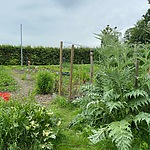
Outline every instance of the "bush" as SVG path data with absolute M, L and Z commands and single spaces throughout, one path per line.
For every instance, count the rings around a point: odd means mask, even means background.
M 54 78 L 52 73 L 48 71 L 40 71 L 37 76 L 36 88 L 36 92 L 39 94 L 48 94 L 48 93 L 52 94 L 53 90 Z
M 32 150 L 36 149 L 41 150 L 53 149 L 53 146 L 55 141 L 58 134 L 58 126 L 61 122 L 54 116 L 52 111 L 47 109 L 46 108 L 46 107 L 41 106 L 33 102 L 25 101 L 27 102 L 12 101 L 8 101 L 6 102 L 1 100 L 0 103 L 0 117 L 1 121 L 0 126 L 0 136 L 1 140 L 0 145 L 0 149 L 7 150 L 9 149 L 16 150 L 22 149 L 25 150 L 27 149 Z

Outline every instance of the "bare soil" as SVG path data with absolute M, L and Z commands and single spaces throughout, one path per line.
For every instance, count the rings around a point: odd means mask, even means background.
M 25 79 L 21 79 L 21 74 L 22 76 L 25 72 L 20 70 L 16 70 L 16 69 L 12 71 L 12 75 L 16 82 L 17 82 L 18 86 L 19 87 L 17 91 L 13 92 L 12 95 L 13 98 L 18 98 L 16 99 L 20 98 L 22 99 L 26 97 L 26 98 L 30 96 L 31 96 L 31 95 L 33 92 L 35 88 L 35 81 L 31 79 L 31 75 L 30 74 L 26 74 L 26 78 Z M 42 104 L 46 104 L 50 102 L 53 98 L 55 96 L 53 96 L 49 94 L 45 95 L 36 95 L 35 98 L 36 101 Z

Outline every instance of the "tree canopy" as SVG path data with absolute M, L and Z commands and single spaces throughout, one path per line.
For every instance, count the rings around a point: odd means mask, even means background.
M 141 17 L 143 18 L 138 21 L 137 22 L 133 28 L 129 28 L 125 33 L 125 41 L 129 43 L 144 43 L 142 44 L 150 43 L 150 10 L 149 8 L 145 15 L 144 15 Z M 149 1 L 150 3 L 150 0 Z

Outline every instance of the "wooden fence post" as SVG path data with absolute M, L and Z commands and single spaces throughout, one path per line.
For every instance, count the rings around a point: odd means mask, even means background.
M 94 83 L 93 82 L 93 50 L 90 50 L 90 65 L 91 63 L 90 68 L 90 84 Z
M 63 42 L 61 40 L 60 45 L 60 66 L 59 79 L 59 94 L 61 97 L 62 84 L 62 56 L 63 46 Z
M 71 101 L 72 95 L 72 85 L 73 71 L 73 66 L 74 52 L 74 45 L 72 45 L 71 52 L 70 66 L 70 83 L 69 94 L 69 98 Z

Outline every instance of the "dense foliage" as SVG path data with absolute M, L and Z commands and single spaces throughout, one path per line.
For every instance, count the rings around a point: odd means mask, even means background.
M 122 45 L 116 42 L 112 45 L 108 45 L 99 49 L 99 71 L 95 77 L 96 83 L 90 86 L 86 86 L 83 88 L 84 96 L 74 101 L 81 109 L 81 113 L 78 114 L 76 118 L 72 121 L 71 125 L 81 128 L 87 125 L 91 127 L 93 134 L 88 137 L 94 144 L 105 139 L 111 139 L 116 146 L 118 150 L 128 150 L 132 147 L 141 148 L 142 145 L 145 144 L 145 149 L 148 149 L 150 147 L 150 143 L 149 139 L 150 135 L 150 85 L 150 76 L 147 70 L 148 70 L 150 62 L 150 49 L 144 45 L 140 45 L 134 48 L 130 46 L 126 45 Z
M 36 83 L 36 92 L 39 94 L 48 94 L 48 93 L 52 94 L 53 92 L 54 82 L 54 78 L 53 74 L 49 71 L 41 71 L 39 72 L 38 73 Z
M 56 139 L 59 130 L 58 129 L 58 125 L 60 124 L 59 120 L 55 117 L 54 116 L 52 111 L 47 109 L 46 108 L 39 105 L 34 102 L 28 101 L 21 102 L 13 100 L 8 101 L 6 102 L 1 100 L 0 103 L 0 121 L 1 119 L 0 128 L 0 134 L 1 140 L 0 145 L 0 149 L 6 150 L 10 149 L 17 150 L 21 149 L 26 150 L 26 149 L 37 150 L 49 150 L 53 149 L 54 143 Z
M 145 15 L 143 15 L 142 19 L 141 19 L 138 21 L 137 22 L 133 28 L 129 28 L 125 33 L 125 41 L 129 43 L 142 43 L 147 44 L 145 43 L 150 43 L 150 10 L 149 8 Z
M 23 47 L 23 63 L 25 66 L 28 62 L 28 60 L 30 60 L 32 65 L 48 65 L 52 64 L 54 65 L 59 64 L 60 49 L 59 48 L 47 47 L 43 47 L 41 46 L 37 47 L 25 46 L 27 47 Z M 20 59 L 20 47 L 18 46 L 4 45 L 0 45 L 0 65 L 19 65 L 21 64 Z M 74 49 L 74 63 L 77 64 L 82 64 L 80 63 L 88 64 L 90 61 L 89 52 L 90 54 L 90 50 L 89 48 L 85 48 L 79 47 Z M 70 48 L 64 48 L 63 51 L 63 62 L 70 62 L 70 58 L 71 50 Z

